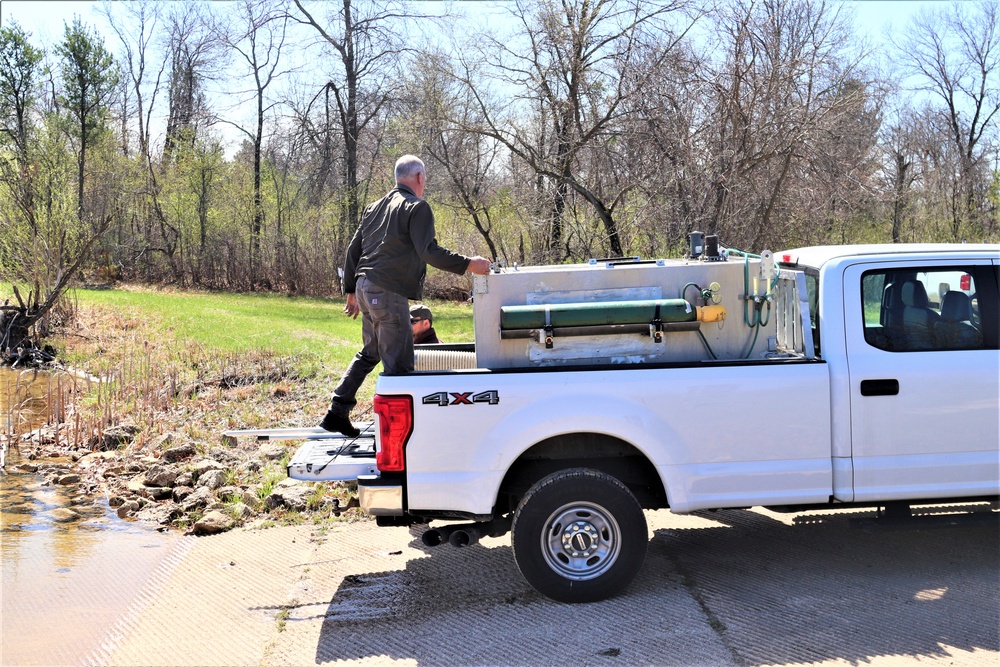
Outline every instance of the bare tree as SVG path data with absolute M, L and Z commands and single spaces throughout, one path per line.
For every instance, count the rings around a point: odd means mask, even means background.
M 323 99 L 325 117 L 329 129 L 329 109 L 335 108 L 343 146 L 343 185 L 344 213 L 340 222 L 345 235 L 355 228 L 359 220 L 359 202 L 362 198 L 359 175 L 359 149 L 363 134 L 383 113 L 395 94 L 397 61 L 407 47 L 400 29 L 405 20 L 420 18 L 408 10 L 404 4 L 395 2 L 364 3 L 359 6 L 350 0 L 340 0 L 330 4 L 325 16 L 318 19 L 300 0 L 294 0 L 299 21 L 314 28 L 324 44 L 331 49 L 338 62 L 339 71 L 331 76 L 315 99 Z
M 221 44 L 212 30 L 213 20 L 203 6 L 196 3 L 185 3 L 173 9 L 167 18 L 167 34 L 165 48 L 170 58 L 169 89 L 169 106 L 164 147 L 164 156 L 168 157 L 178 143 L 194 146 L 203 126 L 208 123 L 211 115 L 207 107 L 205 84 L 217 77 L 217 70 L 221 56 Z
M 711 149 L 710 138 L 715 132 L 714 124 L 705 121 L 712 116 L 708 103 L 713 88 L 701 75 L 708 65 L 689 44 L 679 44 L 670 58 L 660 59 L 654 46 L 646 61 L 653 74 L 629 100 L 625 138 L 622 144 L 627 153 L 626 159 L 640 184 L 633 209 L 646 221 L 635 232 L 643 239 L 638 248 L 657 256 L 668 253 L 682 242 L 690 231 L 708 228 L 707 199 L 712 191 L 712 173 L 703 167 Z
M 135 97 L 135 105 L 140 153 L 144 156 L 150 156 L 150 129 L 152 116 L 166 64 L 166 60 L 161 61 L 158 71 L 147 73 L 148 57 L 160 17 L 160 5 L 146 0 L 135 3 L 129 3 L 123 8 L 124 22 L 110 5 L 104 5 L 102 12 L 121 42 L 123 53 L 122 64 L 127 86 Z
M 438 174 L 433 180 L 444 205 L 469 218 L 488 247 L 490 257 L 511 257 L 510 251 L 501 254 L 498 245 L 500 241 L 494 218 L 494 208 L 491 201 L 498 189 L 497 181 L 502 162 L 499 144 L 468 128 L 481 126 L 482 119 L 466 87 L 457 85 L 455 77 L 450 72 L 450 60 L 444 52 L 428 50 L 419 55 L 422 66 L 411 68 L 411 76 L 406 79 L 406 87 L 410 94 L 401 104 L 401 113 L 407 118 L 402 141 L 419 146 L 419 154 L 425 155 L 433 173 Z
M 524 40 L 488 39 L 476 57 L 490 64 L 491 76 L 480 77 L 481 69 L 467 60 L 460 79 L 474 94 L 484 124 L 475 129 L 503 146 L 536 173 L 540 188 L 551 188 L 549 251 L 564 254 L 564 218 L 571 193 L 584 199 L 603 225 L 605 242 L 613 254 L 623 254 L 620 230 L 614 213 L 637 183 L 627 178 L 613 184 L 590 160 L 618 137 L 627 99 L 641 89 L 650 69 L 639 68 L 649 51 L 641 47 L 654 35 L 659 42 L 658 58 L 667 58 L 679 39 L 668 22 L 684 7 L 684 2 L 585 0 L 581 2 L 541 0 L 515 3 L 512 12 Z M 491 86 L 511 90 L 516 103 L 499 107 L 489 94 Z
M 253 85 L 249 91 L 255 104 L 252 125 L 248 127 L 234 121 L 227 121 L 246 135 L 252 146 L 253 171 L 251 220 L 250 225 L 249 287 L 254 290 L 261 280 L 260 272 L 261 256 L 261 237 L 264 220 L 261 183 L 262 173 L 262 161 L 266 115 L 279 103 L 268 98 L 268 89 L 284 72 L 279 68 L 287 34 L 288 15 L 272 8 L 272 4 L 266 0 L 243 0 L 239 5 L 239 25 L 232 31 L 220 30 L 218 34 L 221 41 L 245 63 Z
M 788 196 L 793 208 L 799 211 L 798 217 L 808 221 L 808 228 L 799 230 L 797 236 L 812 243 L 848 243 L 855 231 L 853 227 L 865 216 L 874 216 L 879 158 L 877 147 L 885 92 L 876 85 L 851 78 L 839 82 L 831 103 L 839 109 L 820 125 L 807 143 L 803 162 L 807 169 Z M 808 182 L 812 187 L 801 187 Z
M 953 240 L 960 240 L 964 222 L 971 225 L 970 231 L 980 232 L 987 226 L 982 212 L 986 210 L 984 180 L 988 182 L 988 156 L 997 149 L 996 125 L 1000 108 L 1000 3 L 994 0 L 974 3 L 953 3 L 949 7 L 921 12 L 910 26 L 900 47 L 900 57 L 907 71 L 921 78 L 920 89 L 929 92 L 943 105 L 940 112 L 946 120 L 959 160 L 957 167 L 960 174 L 956 195 L 964 205 L 955 209 L 952 222 Z
M 829 149 L 828 134 L 845 115 L 857 114 L 863 108 L 868 86 L 851 84 L 852 80 L 864 81 L 859 69 L 860 57 L 848 50 L 852 28 L 839 7 L 830 7 L 823 1 L 742 0 L 729 4 L 715 15 L 716 51 L 722 55 L 707 71 L 713 91 L 709 124 L 714 130 L 706 161 L 712 173 L 706 228 L 741 247 L 766 247 L 783 235 L 783 221 L 790 220 L 788 197 L 811 152 Z M 807 182 L 796 182 L 796 188 L 811 187 Z
M 886 205 L 892 243 L 947 240 L 951 235 L 949 222 L 947 232 L 940 233 L 940 219 L 950 220 L 956 199 L 948 193 L 954 192 L 956 174 L 953 168 L 954 147 L 949 138 L 949 130 L 942 115 L 926 101 L 915 105 L 911 99 L 901 99 L 900 104 L 889 112 L 883 125 L 880 144 L 881 158 L 882 196 Z
M 892 211 L 891 220 L 891 238 L 893 243 L 901 243 L 902 233 L 911 197 L 911 188 L 917 176 L 914 154 L 916 147 L 912 130 L 905 118 L 892 124 L 888 131 L 888 136 L 884 145 L 889 168 L 886 172 L 891 198 Z
M 320 206 L 325 200 L 330 191 L 337 188 L 338 179 L 342 180 L 338 166 L 341 162 L 336 158 L 343 151 L 338 151 L 338 136 L 344 136 L 338 125 L 339 119 L 335 120 L 331 98 L 332 94 L 330 86 L 324 84 L 318 93 L 312 91 L 305 96 L 306 100 L 296 99 L 289 102 L 295 126 L 301 135 L 311 157 L 310 164 L 305 173 L 309 205 Z
M 152 121 L 168 60 L 159 58 L 159 68 L 147 72 L 147 65 L 156 62 L 153 45 L 162 18 L 161 5 L 145 0 L 124 5 L 120 12 L 111 4 L 103 5 L 103 14 L 119 40 L 122 51 L 123 92 L 122 137 L 123 152 L 128 156 L 129 123 L 132 117 L 136 118 L 139 155 L 144 173 L 143 190 L 149 200 L 152 218 L 149 222 L 158 232 L 158 238 L 145 237 L 137 254 L 158 251 L 166 258 L 176 281 L 183 281 L 183 271 L 176 256 L 181 231 L 169 220 L 161 202 L 161 184 L 151 139 Z M 121 248 L 127 245 L 119 240 L 118 244 Z M 128 99 L 135 99 L 130 106 Z

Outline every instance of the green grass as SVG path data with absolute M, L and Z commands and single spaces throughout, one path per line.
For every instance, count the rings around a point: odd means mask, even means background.
M 175 341 L 192 341 L 220 353 L 240 353 L 252 350 L 265 350 L 288 356 L 316 355 L 324 362 L 336 367 L 345 367 L 361 346 L 361 319 L 351 319 L 342 312 L 344 300 L 284 296 L 271 294 L 243 294 L 140 290 L 96 290 L 78 289 L 71 293 L 81 306 L 100 305 L 153 321 Z M 435 316 L 434 325 L 440 338 L 447 342 L 471 342 L 473 338 L 472 305 L 440 301 L 427 301 Z
M 224 429 L 316 424 L 328 407 L 331 393 L 361 345 L 361 320 L 345 316 L 342 300 L 259 294 L 211 293 L 124 287 L 110 290 L 77 289 L 69 296 L 78 313 L 53 342 L 63 363 L 103 379 L 77 401 L 83 416 L 73 432 L 86 435 L 103 424 L 130 422 L 139 428 L 144 442 L 169 431 L 208 448 Z M 468 304 L 431 301 L 441 337 L 448 342 L 473 341 L 472 307 Z M 358 422 L 368 420 L 380 366 L 359 389 L 354 417 Z

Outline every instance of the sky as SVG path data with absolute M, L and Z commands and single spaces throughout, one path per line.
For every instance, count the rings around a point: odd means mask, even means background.
M 100 13 L 100 2 L 85 0 L 68 1 L 32 0 L 0 0 L 0 23 L 5 24 L 11 19 L 16 20 L 37 39 L 50 43 L 58 41 L 62 34 L 63 21 L 70 22 L 75 14 L 79 14 L 84 22 L 93 26 L 104 27 L 104 21 Z M 881 40 L 883 28 L 898 29 L 920 8 L 948 4 L 943 0 L 844 0 L 844 4 L 856 9 L 859 28 L 868 32 L 872 38 Z
M 106 48 L 116 54 L 119 50 L 118 40 L 111 31 L 101 11 L 102 2 L 91 0 L 0 0 L 0 25 L 6 25 L 13 20 L 31 34 L 31 41 L 36 46 L 48 47 L 61 41 L 63 34 L 63 24 L 72 22 L 74 15 L 79 15 L 85 25 L 106 35 Z M 898 33 L 921 8 L 945 6 L 946 0 L 842 0 L 843 4 L 855 10 L 858 33 L 865 33 L 874 45 L 884 43 L 886 34 Z M 228 145 L 226 152 L 232 154 L 242 136 L 238 131 L 226 130 L 224 140 Z M 475 7 L 472 3 L 463 2 L 464 8 Z M 432 3 L 441 6 L 439 2 Z

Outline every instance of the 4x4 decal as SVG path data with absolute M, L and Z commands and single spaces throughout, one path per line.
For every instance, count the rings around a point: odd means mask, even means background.
M 438 392 L 422 397 L 422 403 L 426 405 L 438 405 L 443 407 L 453 405 L 472 405 L 478 403 L 485 403 L 491 405 L 496 405 L 500 402 L 498 390 L 489 390 L 473 394 L 470 392 Z

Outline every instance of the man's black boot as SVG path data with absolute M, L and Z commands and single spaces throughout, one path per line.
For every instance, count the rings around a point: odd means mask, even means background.
M 329 411 L 318 426 L 329 432 L 341 433 L 349 437 L 356 437 L 360 435 L 360 430 L 354 426 L 348 417 L 339 415 Z

